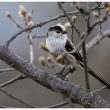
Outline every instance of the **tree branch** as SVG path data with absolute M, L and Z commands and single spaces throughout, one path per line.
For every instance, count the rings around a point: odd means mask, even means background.
M 37 82 L 50 89 L 54 91 L 59 92 L 63 94 L 67 97 L 71 99 L 70 100 L 79 104 L 85 107 L 99 107 L 106 108 L 110 107 L 110 103 L 105 100 L 99 96 L 93 93 L 93 94 L 85 90 L 79 86 L 78 85 L 74 85 L 73 83 L 62 80 L 61 79 L 56 77 L 53 75 L 47 73 L 35 66 L 29 63 L 19 56 L 17 55 L 13 52 L 4 46 L 0 46 L 0 59 L 7 63 L 9 65 L 25 75 Z

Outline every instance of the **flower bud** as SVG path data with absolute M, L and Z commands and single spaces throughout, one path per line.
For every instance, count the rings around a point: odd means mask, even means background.
M 44 57 L 42 56 L 40 57 L 39 58 L 39 63 L 43 65 L 44 67 L 46 65 L 46 61 Z
M 52 63 L 52 58 L 50 57 L 48 57 L 47 60 L 49 63 Z
M 110 9 L 110 3 L 108 2 L 104 2 L 104 7 L 107 8 L 109 7 Z
M 62 62 L 60 61 L 64 58 L 63 57 L 61 54 L 56 57 L 56 61 L 57 63 Z
M 67 21 L 64 25 L 64 27 L 68 30 L 72 27 L 70 23 L 68 22 Z
M 101 17 L 100 16 L 98 12 L 93 12 L 92 14 L 97 18 Z
M 107 7 L 106 10 L 106 11 L 109 15 L 110 11 L 110 7 Z
M 72 17 L 72 21 L 75 21 L 77 18 L 77 16 L 75 15 L 73 16 Z
M 49 52 L 49 51 L 44 42 L 40 42 L 39 47 L 48 52 Z
M 27 24 L 28 27 L 32 27 L 33 26 L 33 22 L 31 21 L 30 20 Z
M 24 6 L 22 5 L 20 5 L 19 8 L 19 12 L 18 13 L 19 15 L 23 20 L 26 16 L 26 10 Z
M 5 15 L 9 18 L 13 18 L 11 16 L 11 14 L 8 10 Z

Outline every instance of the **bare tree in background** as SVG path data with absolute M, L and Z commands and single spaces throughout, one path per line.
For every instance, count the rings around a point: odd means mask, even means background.
M 107 108 L 110 107 L 110 103 L 98 95 L 98 92 L 102 91 L 103 89 L 107 89 L 109 92 L 110 86 L 109 84 L 108 88 L 106 85 L 96 90 L 91 90 L 90 86 L 89 77 L 87 66 L 89 62 L 87 62 L 87 51 L 94 46 L 99 44 L 104 38 L 108 38 L 109 40 L 110 34 L 110 30 L 102 31 L 102 24 L 106 22 L 108 20 L 110 20 L 109 15 L 110 17 L 110 3 L 106 2 L 105 3 L 97 2 L 95 3 L 94 7 L 90 7 L 90 3 L 86 3 L 86 6 L 83 6 L 83 3 L 67 3 L 61 2 L 57 3 L 58 7 L 61 11 L 61 14 L 44 21 L 37 24 L 34 24 L 32 19 L 33 11 L 27 12 L 26 8 L 22 5 L 19 6 L 19 10 L 18 12 L 20 17 L 23 21 L 26 28 L 22 27 L 14 18 L 11 13 L 12 12 L 6 12 L 6 16 L 14 23 L 16 27 L 20 29 L 20 31 L 12 36 L 8 41 L 6 41 L 5 45 L 0 45 L 0 59 L 2 60 L 12 68 L 0 69 L 0 74 L 1 72 L 14 71 L 18 71 L 22 74 L 20 74 L 5 82 L 1 84 L 0 85 L 0 91 L 12 99 L 18 101 L 18 102 L 23 104 L 27 107 L 32 107 L 32 108 L 36 107 L 21 99 L 17 97 L 2 88 L 14 83 L 19 80 L 21 81 L 27 78 L 29 78 L 49 89 L 55 92 L 58 92 L 63 95 L 63 97 L 70 99 L 57 104 L 48 106 L 50 107 L 48 108 L 55 108 L 62 107 L 70 103 L 74 104 L 75 103 L 85 107 Z M 41 48 L 49 54 L 48 58 L 44 58 L 42 55 L 39 59 L 40 64 L 47 68 L 53 68 L 57 65 L 58 66 L 59 65 L 59 61 L 65 58 L 69 59 L 70 61 L 71 56 L 68 55 L 77 51 L 79 51 L 82 55 L 84 60 L 84 64 L 85 80 L 86 87 L 85 89 L 79 86 L 72 83 L 68 80 L 68 75 L 70 78 L 71 74 L 68 74 L 78 70 L 69 68 L 68 65 L 62 68 L 61 66 L 62 72 L 61 70 L 60 75 L 62 76 L 56 77 L 55 73 L 54 75 L 50 74 L 43 70 L 33 64 L 34 58 L 33 43 L 33 39 L 42 38 L 46 37 L 46 36 L 45 32 L 43 36 L 36 36 L 32 34 L 33 29 L 40 27 L 42 27 L 47 24 L 53 21 L 63 18 L 63 17 L 67 17 L 67 21 L 64 25 L 67 30 L 67 31 L 71 31 L 71 41 L 74 42 L 74 33 L 76 33 L 80 39 L 80 42 L 76 45 L 76 49 L 66 54 L 69 57 L 65 57 L 65 53 L 61 54 L 54 58 L 47 48 L 44 42 L 42 42 L 39 44 Z M 30 62 L 28 62 L 20 56 L 19 56 L 11 50 L 9 46 L 10 46 L 12 42 L 13 42 L 18 38 L 20 34 L 24 33 L 24 31 L 27 35 L 27 38 L 29 42 L 29 50 Z M 86 24 L 87 28 L 84 32 L 81 32 L 76 23 L 78 14 L 82 14 L 81 15 L 85 21 L 85 26 Z M 93 31 L 93 29 L 98 25 L 99 27 L 98 33 L 90 42 L 86 43 L 86 40 L 88 37 Z M 67 5 L 71 5 L 76 8 L 71 12 L 67 12 L 64 8 L 63 4 Z M 90 20 L 93 16 L 96 20 L 91 25 Z M 0 107 L 9 107 L 4 105 L 0 105 Z M 101 10 L 104 10 L 104 14 L 101 14 Z M 83 49 L 79 50 L 81 46 L 82 48 Z

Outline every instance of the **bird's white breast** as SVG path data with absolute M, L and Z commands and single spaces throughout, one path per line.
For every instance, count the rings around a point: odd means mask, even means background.
M 46 45 L 50 52 L 57 55 L 58 54 L 65 51 L 65 45 L 67 40 L 66 36 L 65 38 L 58 38 L 52 37 L 48 37 L 46 40 Z

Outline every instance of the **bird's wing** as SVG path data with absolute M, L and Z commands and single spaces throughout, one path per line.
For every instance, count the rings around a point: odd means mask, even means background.
M 71 39 L 67 39 L 65 47 L 66 51 L 71 51 L 75 49 L 73 48 L 75 48 L 73 44 L 70 40 Z
M 67 38 L 67 41 L 65 47 L 65 48 L 67 52 L 71 51 L 75 49 L 75 47 L 69 38 L 68 40 Z M 75 52 L 71 55 L 74 55 L 77 60 L 83 62 L 83 59 L 79 52 L 77 52 L 79 51 Z

